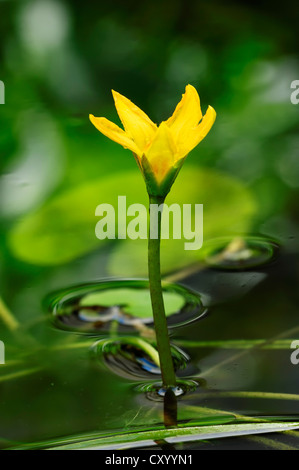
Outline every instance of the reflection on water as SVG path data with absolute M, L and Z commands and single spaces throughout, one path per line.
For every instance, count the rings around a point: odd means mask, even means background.
M 161 374 L 159 358 L 155 343 L 151 344 L 146 340 L 139 337 L 121 337 L 113 339 L 108 339 L 100 340 L 93 345 L 92 349 L 96 358 L 101 365 L 103 362 L 115 373 L 130 380 L 156 379 L 158 375 L 161 379 Z M 189 375 L 190 371 L 187 365 L 190 359 L 186 353 L 174 345 L 172 345 L 172 354 L 174 366 L 176 372 L 182 371 L 183 375 Z
M 49 296 L 45 302 L 48 308 L 54 317 L 54 323 L 58 328 L 67 329 L 71 331 L 85 333 L 96 333 L 109 330 L 114 327 L 121 331 L 148 331 L 145 325 L 153 325 L 150 296 L 147 281 L 120 279 L 122 280 L 104 281 L 98 283 L 74 287 L 57 292 Z M 177 327 L 201 318 L 206 314 L 206 310 L 201 301 L 200 295 L 180 285 L 170 284 L 165 283 L 163 288 L 166 313 L 169 327 Z
M 273 261 L 278 251 L 278 245 L 271 240 L 259 237 L 237 237 L 233 238 L 209 240 L 204 247 L 205 258 L 205 263 L 210 267 L 217 269 L 238 270 L 242 271 L 263 265 L 268 262 Z
M 81 3 L 33 0 L 29 2 L 1 2 L 1 78 L 6 86 L 6 104 L 1 106 L 0 274 L 1 294 L 17 318 L 17 322 L 0 303 L 0 340 L 5 343 L 6 363 L 0 365 L 0 447 L 4 449 L 49 440 L 49 445 L 106 434 L 177 426 L 267 422 L 298 420 L 299 412 L 297 369 L 290 361 L 290 343 L 299 337 L 298 316 L 299 257 L 298 188 L 298 108 L 290 103 L 290 82 L 299 76 L 299 64 L 295 47 L 297 36 L 297 5 L 282 9 L 273 2 L 270 15 L 267 6 L 233 2 L 228 12 L 212 2 L 187 7 L 180 0 L 174 8 L 158 8 L 155 2 L 142 2 L 134 11 L 125 4 L 99 6 L 97 1 L 82 10 Z M 193 150 L 170 198 L 185 203 L 204 203 L 204 247 L 206 255 L 184 252 L 178 241 L 169 240 L 163 247 L 163 270 L 186 289 L 168 292 L 168 321 L 174 350 L 184 355 L 185 369 L 178 369 L 179 389 L 166 393 L 160 387 L 153 332 L 148 306 L 141 302 L 147 288 L 143 283 L 137 295 L 118 285 L 112 300 L 99 291 L 98 279 L 108 276 L 144 276 L 146 269 L 146 252 L 142 243 L 98 244 L 94 234 L 94 208 L 102 201 L 112 204 L 117 194 L 127 194 L 131 202 L 142 202 L 146 192 L 134 166 L 115 145 L 99 138 L 88 123 L 88 112 L 112 114 L 110 91 L 112 87 L 131 97 L 158 122 L 169 115 L 186 83 L 200 84 L 202 96 L 217 109 L 217 125 L 199 150 Z M 88 286 L 61 290 L 52 301 L 51 319 L 40 310 L 41 299 L 48 293 L 76 283 L 92 281 Z M 283 436 L 282 444 L 299 448 L 297 434 Z M 273 446 L 273 434 L 263 441 L 247 441 L 247 446 Z M 108 338 L 111 343 L 95 357 L 93 345 Z M 258 38 L 251 24 L 264 23 Z M 236 442 L 223 438 L 221 446 L 236 446 Z M 206 449 L 212 441 L 206 440 L 193 446 Z M 166 446 L 160 438 L 150 445 Z M 219 28 L 215 32 L 215 11 Z M 252 230 L 258 237 L 246 237 Z M 244 238 L 232 240 L 239 233 Z M 281 246 L 277 251 L 276 238 Z
M 26 336 L 20 341 L 21 326 L 12 347 L 11 334 L 6 333 L 3 338 L 7 345 L 7 363 L 1 371 L 0 385 L 1 389 L 1 448 L 16 447 L 16 441 L 27 444 L 51 439 L 54 446 L 59 442 L 59 436 L 72 436 L 88 432 L 109 432 L 116 430 L 157 429 L 161 426 L 186 426 L 228 424 L 234 421 L 251 423 L 276 422 L 289 422 L 299 418 L 299 402 L 296 378 L 296 367 L 290 362 L 290 343 L 299 333 L 295 315 L 295 306 L 290 283 L 296 258 L 279 255 L 274 262 L 260 268 L 260 274 L 264 274 L 263 282 L 244 294 L 213 306 L 209 315 L 191 323 L 185 322 L 172 330 L 171 338 L 178 377 L 177 387 L 165 402 L 166 392 L 159 381 L 159 366 L 153 335 L 143 335 L 143 331 L 134 329 L 126 337 L 111 321 L 110 330 L 94 330 L 86 336 L 81 330 L 63 330 L 55 328 L 47 316 L 40 316 L 46 321 L 33 323 L 26 328 Z M 209 279 L 210 270 L 203 270 L 182 281 L 199 288 L 205 276 Z M 79 298 L 90 294 L 90 285 L 82 287 Z M 25 342 L 31 336 L 36 340 L 29 348 Z M 224 275 L 241 276 L 245 273 L 220 273 Z M 65 299 L 66 290 L 54 299 Z M 93 291 L 98 292 L 98 283 Z M 25 424 L 16 427 L 16 422 Z M 237 282 L 235 289 L 241 289 Z

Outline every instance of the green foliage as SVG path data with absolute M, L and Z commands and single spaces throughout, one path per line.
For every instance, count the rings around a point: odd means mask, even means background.
M 118 195 L 125 195 L 127 199 L 127 207 L 136 202 L 148 205 L 144 181 L 136 168 L 136 171 L 112 175 L 72 189 L 56 197 L 34 213 L 28 215 L 15 225 L 9 236 L 9 243 L 14 256 L 29 263 L 40 265 L 55 265 L 68 262 L 97 248 L 106 249 L 108 240 L 99 241 L 95 235 L 95 227 L 96 223 L 95 210 L 98 204 L 105 203 L 111 204 L 116 210 L 116 224 L 117 219 Z M 212 170 L 187 167 L 180 174 L 166 203 L 192 204 L 201 203 L 204 208 L 204 241 L 220 234 L 245 233 L 250 228 L 256 208 L 254 200 L 250 193 L 239 181 Z M 112 274 L 129 276 L 146 273 L 146 240 L 127 240 L 115 240 L 115 247 L 109 263 L 109 269 Z M 184 240 L 170 240 L 162 241 L 162 258 L 164 270 L 170 270 L 199 259 L 199 251 L 184 251 Z
M 83 298 L 80 303 L 80 307 L 99 305 L 104 306 L 119 305 L 123 306 L 123 310 L 129 314 L 141 318 L 152 318 L 152 311 L 149 289 L 130 289 L 120 288 L 89 294 Z M 183 297 L 176 293 L 170 292 L 165 292 L 163 296 L 165 305 L 166 315 L 169 315 L 178 312 L 183 306 L 185 302 Z
M 142 431 L 120 434 L 104 435 L 100 437 L 83 437 L 70 439 L 66 442 L 53 441 L 35 446 L 34 448 L 58 450 L 76 450 L 89 449 L 106 450 L 110 448 L 116 450 L 127 449 L 137 444 L 146 446 L 149 441 L 155 441 L 164 440 L 175 443 L 181 440 L 187 441 L 198 441 L 228 437 L 236 437 L 295 430 L 299 428 L 299 422 L 283 423 L 256 423 L 252 424 L 248 423 L 244 424 L 215 424 L 209 425 L 209 421 L 213 422 L 217 421 L 217 417 L 203 419 L 200 426 L 184 427 L 175 427 L 171 429 L 155 429 L 147 431 Z M 219 419 L 220 423 L 226 420 L 222 415 Z M 26 445 L 22 447 L 15 447 L 15 449 L 25 449 Z M 227 419 L 229 423 L 229 416 Z

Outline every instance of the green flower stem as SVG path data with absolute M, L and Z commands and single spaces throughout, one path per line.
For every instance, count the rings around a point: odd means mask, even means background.
M 148 244 L 148 267 L 150 291 L 153 313 L 157 343 L 157 347 L 160 359 L 160 366 L 162 375 L 163 385 L 166 387 L 176 386 L 176 378 L 173 365 L 171 350 L 164 305 L 162 290 L 160 264 L 160 250 L 161 228 L 162 213 L 159 210 L 157 220 L 151 216 L 151 209 L 150 211 L 150 218 Z M 150 196 L 150 205 L 155 204 L 159 205 L 164 203 L 165 197 Z M 157 238 L 150 237 L 156 227 L 157 231 Z M 157 221 L 158 226 L 154 227 Z

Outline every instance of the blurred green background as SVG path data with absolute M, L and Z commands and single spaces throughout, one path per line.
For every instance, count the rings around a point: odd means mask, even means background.
M 0 78 L 5 84 L 5 104 L 0 106 L 0 295 L 31 335 L 28 341 L 23 333 L 14 336 L 1 325 L 0 336 L 7 346 L 7 364 L 1 368 L 1 414 L 0 445 L 6 447 L 6 439 L 29 441 L 84 431 L 110 429 L 134 421 L 138 402 L 125 382 L 106 370 L 98 371 L 88 360 L 88 344 L 73 352 L 63 346 L 81 339 L 53 329 L 41 307 L 44 297 L 53 290 L 106 277 L 146 276 L 146 243 L 135 241 L 98 241 L 95 236 L 95 207 L 101 203 L 116 203 L 117 195 L 127 195 L 128 202 L 146 202 L 145 185 L 131 153 L 101 135 L 89 122 L 89 113 L 119 122 L 111 94 L 112 88 L 127 96 L 158 123 L 171 115 L 188 82 L 198 89 L 204 113 L 210 103 L 217 112 L 216 123 L 206 139 L 189 155 L 169 197 L 169 202 L 204 203 L 204 242 L 216 237 L 250 234 L 267 236 L 280 242 L 282 255 L 277 264 L 259 272 L 223 273 L 205 269 L 185 284 L 209 294 L 213 312 L 205 321 L 186 328 L 180 336 L 198 341 L 265 338 L 295 327 L 298 335 L 299 161 L 299 107 L 290 103 L 291 81 L 299 79 L 297 2 L 277 3 L 264 2 L 156 0 L 139 2 L 83 2 L 76 0 L 0 0 Z M 205 372 L 205 362 L 215 370 L 207 379 L 208 386 L 215 389 L 253 390 L 297 393 L 296 370 L 289 360 L 289 346 L 286 342 L 285 351 L 269 352 L 243 359 L 235 367 L 216 369 L 226 353 L 199 349 L 192 352 L 195 363 Z M 170 240 L 163 244 L 163 273 L 172 273 L 200 259 L 201 252 L 184 252 L 183 242 Z M 249 400 L 239 406 L 241 411 L 265 414 L 299 414 L 295 404 L 256 405 Z M 224 303 L 228 300 L 242 292 L 243 298 Z M 237 409 L 234 401 L 224 409 Z
M 0 202 L 1 233 L 0 238 L 0 265 L 1 293 L 14 310 L 26 300 L 38 306 L 42 297 L 51 289 L 106 276 L 146 275 L 146 247 L 138 242 L 99 242 L 94 236 L 96 204 L 114 202 L 117 195 L 126 194 L 131 202 L 146 202 L 144 184 L 131 154 L 99 133 L 88 121 L 88 113 L 106 117 L 119 124 L 111 94 L 112 87 L 139 105 L 157 124 L 171 115 L 187 83 L 194 85 L 199 92 L 204 113 L 209 103 L 217 110 L 217 120 L 210 134 L 189 156 L 172 191 L 171 200 L 204 203 L 205 239 L 232 233 L 264 234 L 280 241 L 291 251 L 297 249 L 298 239 L 299 138 L 297 132 L 299 121 L 299 108 L 290 103 L 290 83 L 299 77 L 299 62 L 296 47 L 296 2 L 290 2 L 285 6 L 260 2 L 169 1 L 94 3 L 83 4 L 79 1 L 27 0 L 21 1 L 1 1 L 0 79 L 5 83 L 5 104 L 0 107 L 0 147 L 1 151 Z M 193 262 L 199 254 L 187 252 L 170 242 L 165 249 L 163 271 L 168 272 Z

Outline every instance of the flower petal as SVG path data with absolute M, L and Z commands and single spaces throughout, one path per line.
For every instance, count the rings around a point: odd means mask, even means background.
M 177 149 L 174 141 L 173 136 L 171 131 L 166 124 L 167 123 L 162 123 L 159 127 L 157 132 L 151 145 L 145 153 L 146 158 L 150 164 L 158 183 L 161 182 L 168 172 L 173 166 L 176 160 Z
M 216 112 L 210 105 L 207 111 L 201 122 L 194 128 L 190 130 L 186 135 L 184 140 L 178 142 L 178 147 L 180 158 L 188 154 L 192 149 L 198 145 L 200 141 L 204 139 L 212 127 L 215 121 L 216 117 Z
M 131 150 L 140 157 L 142 156 L 142 153 L 135 143 L 126 133 L 126 132 L 119 127 L 115 124 L 105 118 L 101 117 L 96 117 L 90 114 L 89 116 L 90 120 L 95 127 L 103 134 L 112 140 L 123 146 L 123 147 Z
M 183 94 L 182 99 L 178 104 L 173 114 L 166 122 L 166 123 L 171 129 L 174 135 L 176 135 L 176 141 L 180 142 L 184 140 L 189 130 L 197 126 L 199 122 L 202 118 L 202 114 L 200 104 L 200 100 L 197 92 L 195 88 L 191 85 L 187 85 L 185 90 L 185 94 Z
M 129 137 L 131 137 L 142 152 L 152 141 L 157 131 L 157 127 L 144 112 L 128 99 L 116 91 L 112 90 L 112 92 L 118 114 L 123 124 L 125 130 Z

